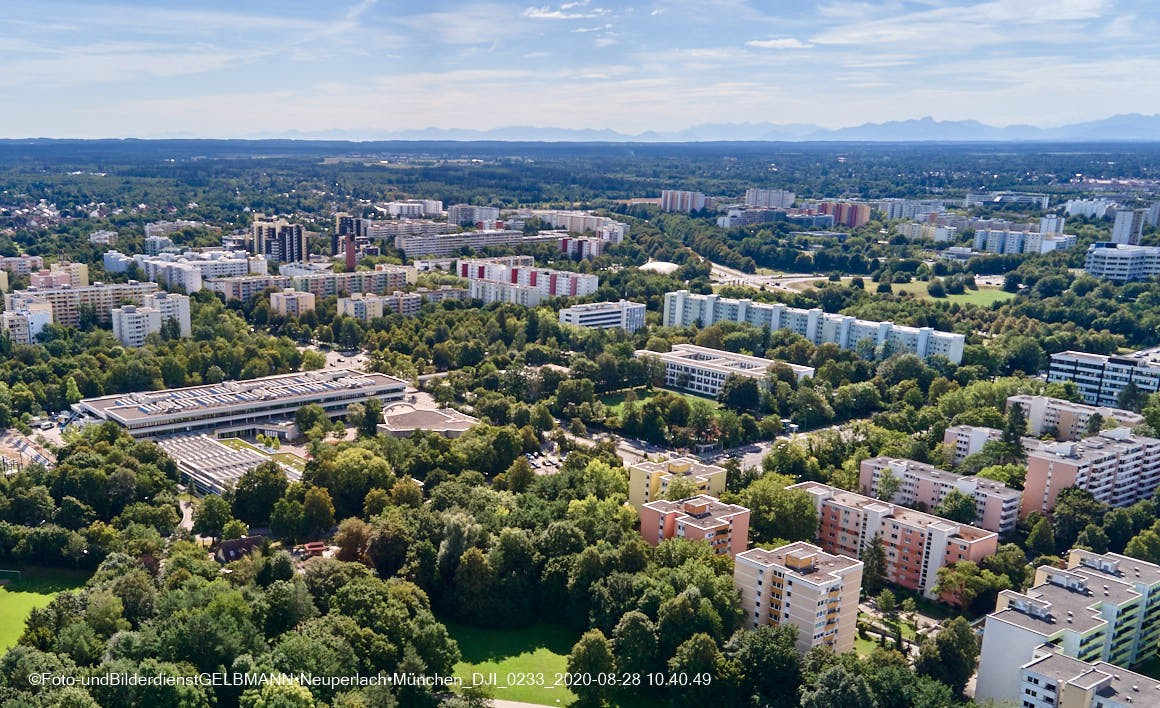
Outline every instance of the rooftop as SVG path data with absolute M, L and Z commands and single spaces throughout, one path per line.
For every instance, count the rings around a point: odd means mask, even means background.
M 1147 585 L 1160 584 L 1160 566 L 1115 553 L 1100 554 L 1084 549 L 1073 549 L 1069 555 L 1069 563 L 1074 569 L 1082 568 L 1093 574 L 1114 578 L 1126 583 L 1139 583 Z
M 685 362 L 691 365 L 719 369 L 726 372 L 750 376 L 764 376 L 770 367 L 776 364 L 783 364 L 793 370 L 800 377 L 813 376 L 814 368 L 774 360 L 688 344 L 677 344 L 668 352 L 656 352 L 649 350 L 638 350 L 636 356 L 650 356 L 673 362 Z
M 1142 445 L 1147 447 L 1160 445 L 1160 439 L 1131 434 L 1131 428 L 1121 427 L 1103 431 L 1097 435 L 1084 438 L 1078 441 L 1051 443 L 1044 443 L 1037 449 L 1028 451 L 1028 455 L 1053 460 L 1077 460 L 1106 455 L 1130 450 L 1134 447 Z
M 827 575 L 834 579 L 841 577 L 840 571 L 862 566 L 862 562 L 846 556 L 830 554 L 807 542 L 801 541 L 782 546 L 772 550 L 757 548 L 750 549 L 737 555 L 737 559 L 766 567 L 776 567 L 792 577 L 810 578 L 812 582 L 819 582 L 818 574 Z
M 384 423 L 379 427 L 387 434 L 407 436 L 417 430 L 427 430 L 443 434 L 453 433 L 460 434 L 479 422 L 478 419 L 450 408 L 428 409 L 421 409 L 409 403 L 397 403 L 386 408 L 383 412 Z
M 1008 487 L 1003 483 L 983 477 L 971 475 L 961 475 L 937 468 L 932 465 L 912 460 L 882 456 L 866 460 L 865 462 L 883 467 L 896 469 L 900 468 L 909 470 L 926 478 L 934 480 L 951 485 L 956 485 L 961 482 L 966 482 L 996 495 L 1008 498 L 1021 498 L 1023 492 Z
M 630 466 L 630 469 L 640 469 L 649 473 L 656 473 L 688 476 L 693 475 L 707 475 L 725 473 L 724 468 L 718 466 L 705 464 L 696 459 L 688 457 L 681 457 L 657 462 L 645 460 Z
M 727 524 L 732 517 L 742 513 L 748 513 L 748 509 L 742 506 L 720 502 L 714 497 L 702 494 L 676 501 L 658 500 L 644 504 L 644 508 L 652 509 L 664 514 L 679 512 L 677 520 L 688 526 L 704 529 L 711 529 Z

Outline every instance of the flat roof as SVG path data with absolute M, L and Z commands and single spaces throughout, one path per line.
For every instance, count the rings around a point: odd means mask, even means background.
M 793 577 L 808 578 L 813 582 L 820 573 L 836 578 L 842 577 L 840 572 L 863 565 L 861 561 L 847 556 L 831 554 L 808 542 L 800 541 L 773 549 L 753 548 L 736 555 L 736 558 L 767 567 L 777 567 Z M 797 569 L 786 564 L 787 556 L 792 554 L 801 556 L 813 555 L 813 565 L 807 569 Z
M 750 512 L 747 508 L 738 505 L 725 503 L 712 496 L 702 494 L 676 501 L 664 500 L 658 500 L 646 503 L 643 507 L 658 511 L 664 514 L 679 512 L 678 521 L 686 525 L 704 529 L 712 529 L 728 522 L 730 518 L 739 514 Z M 706 512 L 699 514 L 690 513 L 686 510 L 688 504 L 707 504 Z
M 972 475 L 961 475 L 937 468 L 929 464 L 907 459 L 881 456 L 864 460 L 864 463 L 869 463 L 884 469 L 892 469 L 900 463 L 902 467 L 924 477 L 952 484 L 966 480 L 992 493 L 1009 498 L 1022 498 L 1022 492 L 1008 487 L 1003 483 L 983 477 Z
M 763 376 L 773 364 L 784 364 L 800 376 L 813 376 L 814 371 L 812 367 L 797 365 L 791 363 L 688 344 L 675 344 L 669 352 L 656 352 L 649 350 L 638 350 L 634 355 L 638 357 L 651 356 L 668 362 L 685 364 L 707 368 L 714 368 L 731 373 L 750 376 Z
M 179 469 L 195 480 L 221 488 L 232 482 L 236 482 L 243 475 L 263 462 L 275 460 L 249 448 L 232 448 L 207 435 L 199 435 L 161 439 L 156 442 L 178 465 Z M 279 464 L 291 482 L 301 480 L 301 474 L 292 468 Z
M 655 461 L 644 460 L 630 466 L 630 469 L 638 468 L 651 473 L 664 473 L 683 476 L 715 474 L 725 472 L 724 468 L 714 465 L 705 464 L 694 458 L 688 457 L 679 457 L 657 462 Z M 679 467 L 687 464 L 689 469 L 682 471 L 675 471 L 671 468 L 675 465 Z
M 1069 559 L 1079 561 L 1071 570 L 1083 569 L 1094 575 L 1105 576 L 1127 583 L 1139 583 L 1147 585 L 1160 584 L 1160 566 L 1123 555 L 1114 553 L 1099 554 L 1089 550 L 1076 548 L 1070 552 Z
M 243 404 L 258 404 L 263 401 L 300 397 L 347 389 L 406 387 L 404 380 L 382 374 L 348 368 L 290 373 L 241 381 L 227 381 L 190 387 L 109 395 L 81 400 L 78 405 L 104 418 L 110 418 L 124 423 L 187 411 L 206 412 Z
M 390 432 L 402 432 L 420 430 L 429 430 L 437 432 L 448 431 L 465 431 L 480 421 L 478 419 L 450 408 L 426 409 L 419 408 L 409 403 L 396 403 L 383 410 L 384 427 Z

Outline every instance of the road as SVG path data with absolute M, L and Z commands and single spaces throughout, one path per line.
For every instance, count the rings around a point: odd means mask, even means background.
M 801 292 L 792 286 L 798 283 L 815 281 L 826 276 L 815 274 L 749 274 L 711 262 L 711 279 L 718 284 L 742 285 L 764 290 L 779 290 L 789 292 Z
M 193 525 L 193 505 L 191 501 L 181 500 L 179 504 L 182 515 L 180 526 L 187 530 L 192 531 Z

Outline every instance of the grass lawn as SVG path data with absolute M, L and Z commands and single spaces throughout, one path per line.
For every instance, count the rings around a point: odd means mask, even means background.
M 33 567 L 23 567 L 20 579 L 11 581 L 0 588 L 0 651 L 5 650 L 15 644 L 23 632 L 25 620 L 33 609 L 47 605 L 56 593 L 82 586 L 89 576 L 89 572 L 64 569 Z
M 1001 302 L 1012 298 L 1016 295 L 997 288 L 981 288 L 977 290 L 967 290 L 961 294 L 948 295 L 947 297 L 937 299 L 941 301 L 987 307 L 996 302 Z M 899 284 L 892 284 L 894 294 L 910 293 L 919 298 L 935 300 L 927 292 L 928 282 L 915 280 L 909 283 Z M 873 293 L 876 285 L 867 281 L 867 290 Z
M 473 673 L 496 674 L 497 686 L 493 690 L 493 698 L 547 705 L 568 705 L 577 698 L 569 689 L 554 686 L 556 672 L 566 672 L 567 658 L 579 636 L 567 628 L 540 622 L 528 627 L 511 629 L 489 629 L 470 627 L 440 619 L 459 645 L 463 660 L 455 666 L 455 673 L 463 679 L 465 685 L 471 685 Z M 520 672 L 543 674 L 546 686 L 512 686 L 504 688 L 507 674 Z
M 861 658 L 868 658 L 873 652 L 875 648 L 879 646 L 876 641 L 868 639 L 864 639 L 858 636 L 855 637 L 854 649 L 857 655 Z
M 225 438 L 218 441 L 234 449 L 249 449 L 265 456 L 270 457 L 300 472 L 304 470 L 306 462 L 304 459 L 291 453 L 281 452 L 270 454 L 260 448 L 245 441 L 239 438 Z
M 719 405 L 715 400 L 682 392 L 658 388 L 650 390 L 642 388 L 634 389 L 637 396 L 638 404 L 641 404 L 665 391 L 684 398 L 691 402 L 696 400 L 708 402 L 716 409 Z M 600 399 L 608 408 L 611 414 L 620 416 L 627 391 L 611 394 Z

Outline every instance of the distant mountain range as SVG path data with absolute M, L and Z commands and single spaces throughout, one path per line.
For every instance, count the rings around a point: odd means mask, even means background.
M 514 126 L 483 130 L 429 128 L 418 130 L 386 131 L 372 128 L 320 131 L 296 131 L 248 136 L 256 138 L 322 139 L 327 140 L 417 140 L 589 142 L 689 142 L 736 141 L 993 142 L 1046 141 L 1055 142 L 1093 142 L 1116 141 L 1145 142 L 1160 141 L 1160 115 L 1120 114 L 1104 119 L 1049 128 L 1026 125 L 993 126 L 973 120 L 938 121 L 929 117 L 828 129 L 813 124 L 731 123 L 700 124 L 680 131 L 649 131 L 637 134 L 629 134 L 607 129 L 573 129 L 527 126 Z M 170 134 L 161 137 L 187 137 Z

